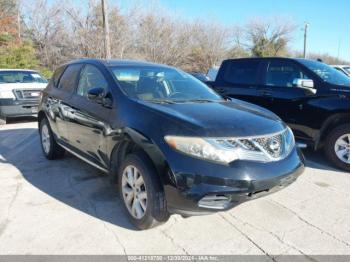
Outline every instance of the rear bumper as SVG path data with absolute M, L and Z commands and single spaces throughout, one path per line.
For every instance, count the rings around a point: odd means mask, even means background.
M 286 159 L 277 162 L 269 163 L 263 163 L 245 162 L 237 165 L 237 168 L 228 166 L 217 166 L 214 168 L 207 168 L 201 172 L 192 173 L 186 172 L 179 174 L 173 174 L 174 178 L 176 177 L 179 185 L 177 188 L 169 185 L 165 185 L 165 190 L 169 212 L 180 214 L 185 216 L 202 215 L 230 209 L 244 202 L 262 197 L 278 191 L 293 183 L 304 170 L 304 158 L 300 150 L 296 148 Z M 217 199 L 225 199 L 223 202 Z
M 12 117 L 33 116 L 37 116 L 38 108 L 39 101 L 35 100 L 24 100 L 4 99 L 0 99 L 0 117 L 3 118 Z

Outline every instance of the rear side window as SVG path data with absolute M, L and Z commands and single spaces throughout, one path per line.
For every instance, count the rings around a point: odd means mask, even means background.
M 78 77 L 80 72 L 81 66 L 80 64 L 72 64 L 74 65 L 69 65 L 66 69 L 63 74 L 60 78 L 58 85 L 58 88 L 70 91 L 74 89 L 76 85 Z
M 230 62 L 227 68 L 224 78 L 226 82 L 234 84 L 256 84 L 257 82 L 257 78 L 260 61 L 252 61 L 246 60 L 248 61 L 236 61 Z

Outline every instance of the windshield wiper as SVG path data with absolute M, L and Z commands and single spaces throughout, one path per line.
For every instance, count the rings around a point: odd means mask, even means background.
M 187 102 L 196 102 L 200 103 L 213 102 L 219 102 L 219 100 L 215 100 L 205 99 L 190 99 L 192 100 L 187 100 Z
M 175 104 L 175 102 L 170 100 L 147 100 L 145 101 L 153 103 L 166 104 Z

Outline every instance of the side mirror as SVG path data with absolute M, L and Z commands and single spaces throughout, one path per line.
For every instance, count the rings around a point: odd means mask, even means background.
M 103 99 L 105 96 L 105 90 L 103 88 L 97 87 L 96 88 L 92 88 L 88 90 L 87 96 L 89 100 L 94 101 L 98 103 L 102 103 Z
M 309 79 L 304 79 L 296 78 L 298 79 L 294 79 L 293 84 L 294 88 L 295 87 L 304 89 L 312 94 L 316 94 L 317 90 L 315 89 L 314 88 L 314 81 Z

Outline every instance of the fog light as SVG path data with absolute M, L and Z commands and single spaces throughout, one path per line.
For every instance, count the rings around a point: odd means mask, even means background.
M 198 206 L 200 207 L 214 209 L 224 209 L 227 207 L 231 200 L 231 197 L 226 195 L 209 195 L 204 197 L 198 202 Z

